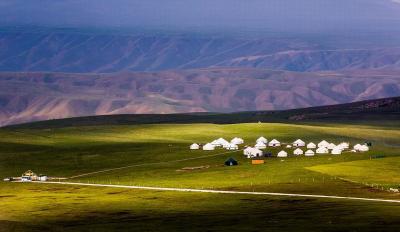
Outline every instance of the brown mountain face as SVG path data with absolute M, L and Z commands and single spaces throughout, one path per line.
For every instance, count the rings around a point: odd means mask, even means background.
M 146 72 L 129 72 L 109 74 L 76 74 L 54 73 L 0 73 L 0 125 L 40 120 L 78 116 L 112 114 L 198 112 L 214 111 L 223 112 L 259 110 L 271 110 L 297 108 L 350 102 L 369 99 L 397 96 L 400 92 L 400 75 L 393 71 L 374 71 L 324 72 L 304 73 L 245 68 L 213 68 L 178 71 Z

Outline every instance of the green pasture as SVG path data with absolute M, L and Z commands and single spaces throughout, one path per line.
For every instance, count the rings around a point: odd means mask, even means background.
M 133 165 L 128 168 L 75 178 L 67 181 L 91 183 L 194 188 L 315 194 L 396 199 L 400 199 L 400 195 L 386 191 L 390 187 L 400 187 L 400 129 L 387 123 L 367 125 L 310 123 L 303 125 L 271 123 L 225 124 L 180 124 L 71 127 L 52 129 L 6 128 L 0 129 L 0 177 L 17 176 L 28 169 L 51 176 L 66 177 L 107 169 Z M 1 182 L 0 187 L 0 227 L 10 230 L 36 230 L 53 229 L 74 231 L 78 230 L 143 229 L 147 227 L 152 230 L 184 230 L 193 225 L 200 230 L 253 230 L 262 226 L 271 230 L 294 229 L 297 224 L 302 225 L 294 231 L 362 229 L 366 231 L 376 229 L 395 229 L 400 227 L 400 205 L 358 202 L 346 200 L 340 201 L 283 197 L 247 196 L 131 190 L 65 186 L 41 185 L 30 183 L 13 183 Z M 268 149 L 274 155 L 282 149 L 289 153 L 289 157 L 284 159 L 273 157 L 267 159 L 264 165 L 253 165 L 238 151 L 228 153 L 222 149 L 211 151 L 189 151 L 189 145 L 194 142 L 204 144 L 220 137 L 230 139 L 237 136 L 245 139 L 245 145 L 254 145 L 257 138 L 263 136 L 270 140 L 275 138 L 284 143 L 290 143 L 299 138 L 309 142 L 317 143 L 323 139 L 336 143 L 344 141 L 354 144 L 371 141 L 373 145 L 369 153 L 344 153 L 340 155 L 318 155 L 314 157 L 292 156 L 293 149 L 284 148 Z M 238 166 L 226 167 L 222 164 L 230 156 L 240 161 Z M 378 188 L 370 187 L 369 183 L 376 183 Z M 183 170 L 194 167 L 204 167 L 199 169 Z M 315 224 L 312 219 L 317 217 L 319 221 Z M 373 159 L 378 156 L 385 158 Z

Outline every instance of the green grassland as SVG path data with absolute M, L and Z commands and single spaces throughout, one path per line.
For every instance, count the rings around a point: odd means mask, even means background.
M 400 195 L 386 191 L 390 187 L 400 187 L 400 128 L 396 122 L 372 123 L 360 125 L 344 123 L 324 123 L 290 124 L 276 123 L 210 124 L 168 124 L 122 125 L 40 128 L 0 128 L 0 177 L 17 176 L 28 169 L 51 176 L 67 177 L 100 170 L 131 165 L 138 165 L 128 168 L 75 178 L 68 181 L 87 183 L 116 184 L 166 187 L 178 187 L 232 190 L 316 194 L 393 199 L 400 199 Z M 1 182 L 0 187 L 0 231 L 45 230 L 90 231 L 123 229 L 138 230 L 211 230 L 330 231 L 398 231 L 400 227 L 400 204 L 362 202 L 349 200 L 308 199 L 302 198 L 187 193 L 70 186 L 24 183 L 13 183 Z M 298 138 L 316 143 L 323 139 L 336 143 L 347 141 L 353 144 L 371 140 L 373 147 L 369 153 L 344 153 L 338 156 L 324 155 L 309 157 L 268 158 L 265 165 L 251 165 L 249 160 L 244 158 L 240 150 L 229 153 L 221 149 L 213 151 L 191 151 L 187 148 L 192 142 L 205 143 L 220 137 L 230 139 L 236 136 L 242 137 L 247 145 L 254 145 L 254 140 L 260 136 L 289 143 Z M 229 156 L 239 160 L 239 166 L 226 167 L 222 164 Z M 207 168 L 187 171 L 181 168 L 207 166 Z M 281 149 L 268 149 L 276 154 Z M 378 187 L 371 187 L 367 184 L 376 183 Z M 378 155 L 386 158 L 370 159 Z M 293 149 L 284 149 L 291 155 Z

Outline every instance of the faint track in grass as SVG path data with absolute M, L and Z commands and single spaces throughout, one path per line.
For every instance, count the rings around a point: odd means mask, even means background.
M 400 200 L 390 199 L 367 198 L 359 197 L 348 197 L 344 196 L 324 195 L 302 194 L 283 193 L 271 192 L 256 192 L 242 191 L 220 190 L 194 189 L 188 188 L 179 188 L 157 187 L 136 186 L 124 185 L 97 184 L 83 183 L 65 182 L 31 182 L 29 183 L 52 184 L 68 185 L 79 186 L 106 187 L 114 188 L 135 189 L 143 190 L 162 191 L 188 192 L 203 193 L 226 194 L 249 195 L 279 196 L 280 197 L 296 197 L 311 198 L 330 199 L 351 200 L 360 201 L 377 202 L 396 203 L 400 204 Z
M 220 153 L 216 154 L 200 156 L 182 159 L 166 161 L 164 161 L 149 163 L 136 164 L 120 167 L 113 168 L 97 171 L 76 175 L 66 178 L 68 179 L 72 179 L 91 175 L 108 172 L 124 169 L 135 167 L 146 166 L 161 164 L 173 163 L 199 159 L 207 158 L 212 157 L 229 154 L 232 153 L 236 153 L 244 150 L 242 148 L 241 150 L 237 150 Z

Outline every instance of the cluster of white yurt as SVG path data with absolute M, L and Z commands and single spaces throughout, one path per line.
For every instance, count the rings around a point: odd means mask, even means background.
M 214 140 L 213 141 L 202 146 L 202 150 L 209 151 L 214 150 L 219 147 L 221 147 L 228 150 L 238 150 L 239 148 L 239 144 L 243 144 L 244 142 L 244 140 L 240 138 L 236 137 L 229 142 L 223 138 L 221 138 Z M 194 143 L 189 146 L 190 150 L 198 150 L 200 149 L 200 145 L 196 143 Z
M 243 154 L 248 158 L 252 158 L 261 157 L 263 156 L 263 152 L 259 149 L 251 147 L 248 147 L 243 150 Z

